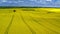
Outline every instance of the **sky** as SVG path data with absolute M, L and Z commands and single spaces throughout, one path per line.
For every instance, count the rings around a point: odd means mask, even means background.
M 0 6 L 31 6 L 34 7 L 32 6 L 43 7 L 60 7 L 60 0 L 0 0 Z

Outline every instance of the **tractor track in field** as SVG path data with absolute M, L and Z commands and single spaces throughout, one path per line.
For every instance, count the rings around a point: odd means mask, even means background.
M 25 21 L 23 17 L 22 13 L 20 13 L 21 18 L 23 21 L 25 23 L 32 33 L 32 34 L 36 34 L 36 33 Z
M 58 33 L 58 32 L 51 29 L 45 26 L 41 23 L 39 23 L 41 22 L 37 20 L 32 17 L 31 17 L 33 21 L 34 21 L 45 28 L 57 34 L 59 34 L 60 34 L 60 33 Z M 46 21 L 44 18 L 43 21 Z
M 9 24 L 4 34 L 8 34 L 8 32 L 11 26 L 13 21 L 14 15 L 13 15 Z
M 10 22 L 4 34 L 8 34 L 8 32 L 11 26 L 12 26 L 13 18 L 14 20 L 14 16 L 13 14 Z M 17 11 L 13 10 L 14 13 Z

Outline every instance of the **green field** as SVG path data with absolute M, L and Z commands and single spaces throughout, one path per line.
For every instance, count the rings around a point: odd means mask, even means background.
M 9 8 L 3 9 L 0 8 L 0 34 L 60 34 L 60 8 L 13 8 L 7 9 Z

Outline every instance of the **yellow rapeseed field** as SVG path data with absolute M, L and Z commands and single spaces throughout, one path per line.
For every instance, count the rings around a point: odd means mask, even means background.
M 6 8 L 4 9 L 0 9 L 0 34 L 60 34 L 60 8 L 12 8 L 8 9 L 10 8 Z

